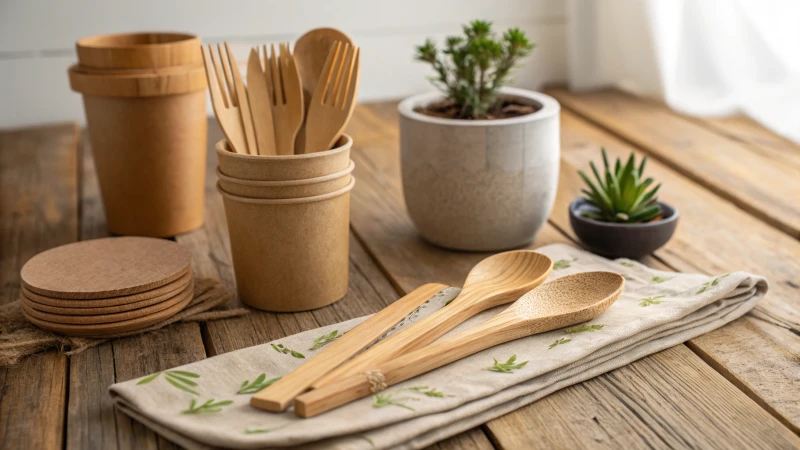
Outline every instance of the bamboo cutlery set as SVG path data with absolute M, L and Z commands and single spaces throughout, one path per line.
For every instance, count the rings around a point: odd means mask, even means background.
M 552 269 L 552 261 L 544 255 L 531 251 L 510 251 L 486 258 L 472 269 L 461 292 L 452 302 L 428 317 L 367 348 L 413 311 L 446 286 L 438 284 L 423 285 L 352 329 L 296 370 L 250 398 L 252 406 L 272 412 L 281 412 L 294 403 L 295 414 L 300 417 L 311 417 L 363 397 L 382 391 L 388 387 L 499 344 L 524 337 L 589 321 L 607 309 L 622 293 L 625 278 L 613 272 L 591 272 L 569 275 L 544 284 Z M 435 341 L 455 327 L 482 311 L 512 302 L 507 309 L 482 324 Z
M 204 47 L 202 51 L 214 113 L 226 137 L 216 144 L 218 189 L 223 197 L 231 244 L 231 251 L 239 298 L 248 305 L 269 311 L 292 312 L 318 308 L 337 301 L 345 295 L 348 287 L 349 249 L 349 193 L 355 182 L 351 174 L 355 166 L 350 159 L 351 138 L 343 133 L 354 109 L 359 79 L 359 50 L 347 35 L 337 30 L 325 28 L 310 31 L 299 38 L 292 52 L 288 43 L 250 49 L 246 67 L 246 79 L 242 78 L 230 44 Z

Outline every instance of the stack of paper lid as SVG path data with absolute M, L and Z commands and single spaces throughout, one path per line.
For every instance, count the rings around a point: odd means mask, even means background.
M 152 238 L 136 237 L 120 237 L 85 241 L 61 246 L 36 255 L 24 265 L 21 271 L 22 288 L 21 303 L 23 313 L 28 320 L 39 327 L 64 335 L 102 337 L 143 329 L 167 319 L 182 310 L 193 299 L 193 280 L 190 252 L 173 241 Z

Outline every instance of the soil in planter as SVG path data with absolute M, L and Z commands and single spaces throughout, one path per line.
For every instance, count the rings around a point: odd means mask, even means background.
M 494 108 L 484 117 L 475 118 L 481 120 L 490 120 L 512 118 L 531 114 L 541 109 L 540 105 L 523 102 L 515 98 L 502 98 L 498 106 Z M 472 118 L 459 118 L 460 109 L 452 100 L 442 100 L 425 106 L 415 108 L 414 111 L 424 115 L 443 118 L 469 120 L 476 120 Z

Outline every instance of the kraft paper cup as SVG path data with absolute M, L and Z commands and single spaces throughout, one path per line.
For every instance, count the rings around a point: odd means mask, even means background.
M 137 33 L 106 34 L 82 38 L 76 42 L 76 50 L 81 67 L 103 70 L 109 69 L 136 70 L 159 68 L 178 66 L 202 65 L 202 58 L 200 50 L 201 42 L 197 36 L 191 34 L 170 32 L 141 32 Z
M 243 302 L 257 309 L 279 312 L 295 312 L 323 307 L 341 299 L 348 290 L 350 192 L 355 182 L 351 176 L 350 183 L 342 189 L 315 197 L 287 199 L 252 199 L 231 195 L 218 187 L 223 197 L 230 238 L 231 249 L 238 294 Z
M 228 150 L 226 140 L 219 141 L 215 147 L 218 159 L 218 170 L 224 175 L 242 180 L 265 181 L 284 181 L 314 178 L 325 176 L 345 170 L 350 162 L 350 150 L 352 146 L 352 139 L 347 135 L 343 135 L 333 149 L 325 151 L 306 154 L 292 155 L 248 155 L 235 153 Z
M 86 74 L 73 67 L 69 72 L 71 87 L 82 94 L 90 140 L 109 228 L 114 234 L 159 237 L 174 236 L 200 227 L 203 221 L 207 128 L 205 83 L 196 68 L 182 75 L 173 73 L 166 77 L 151 75 L 131 76 Z
M 271 199 L 303 198 L 321 195 L 336 191 L 345 187 L 350 183 L 350 175 L 354 168 L 354 163 L 351 161 L 347 169 L 327 176 L 300 180 L 282 181 L 263 181 L 241 180 L 222 174 L 218 168 L 217 172 L 220 188 L 227 193 L 237 196 L 250 198 Z

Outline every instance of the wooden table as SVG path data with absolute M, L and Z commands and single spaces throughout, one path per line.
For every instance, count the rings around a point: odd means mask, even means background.
M 800 148 L 743 118 L 708 120 L 682 117 L 657 104 L 612 91 L 577 96 L 558 89 L 549 91 L 562 103 L 562 163 L 558 198 L 551 218 L 530 247 L 575 240 L 568 222 L 567 205 L 579 192 L 581 182 L 575 171 L 597 158 L 602 145 L 614 156 L 634 151 L 652 156 L 647 172 L 664 183 L 662 198 L 678 207 L 682 214 L 677 233 L 670 243 L 643 262 L 661 269 L 717 274 L 740 269 L 767 276 L 772 290 L 751 314 L 711 333 L 570 388 L 435 445 L 442 449 L 621 448 L 800 448 L 800 222 Z M 105 389 L 111 384 L 313 328 L 372 313 L 423 283 L 434 281 L 459 286 L 472 265 L 487 255 L 450 252 L 421 242 L 405 212 L 399 171 L 397 115 L 394 102 L 359 106 L 348 129 L 356 141 L 352 153 L 357 181 L 353 194 L 349 294 L 341 301 L 324 309 L 296 314 L 253 312 L 248 316 L 201 324 L 185 323 L 142 336 L 112 341 L 69 358 L 53 351 L 28 358 L 15 367 L 0 369 L 0 445 L 8 449 L 147 449 L 173 446 L 136 422 L 114 411 Z M 0 132 L 0 302 L 18 299 L 20 266 L 36 253 L 63 243 L 106 236 L 102 204 L 87 142 L 75 124 Z M 223 206 L 215 189 L 214 152 L 209 152 L 205 228 L 175 239 L 193 250 L 197 274 L 218 278 L 231 290 L 234 286 Z M 210 145 L 220 137 L 214 126 Z

